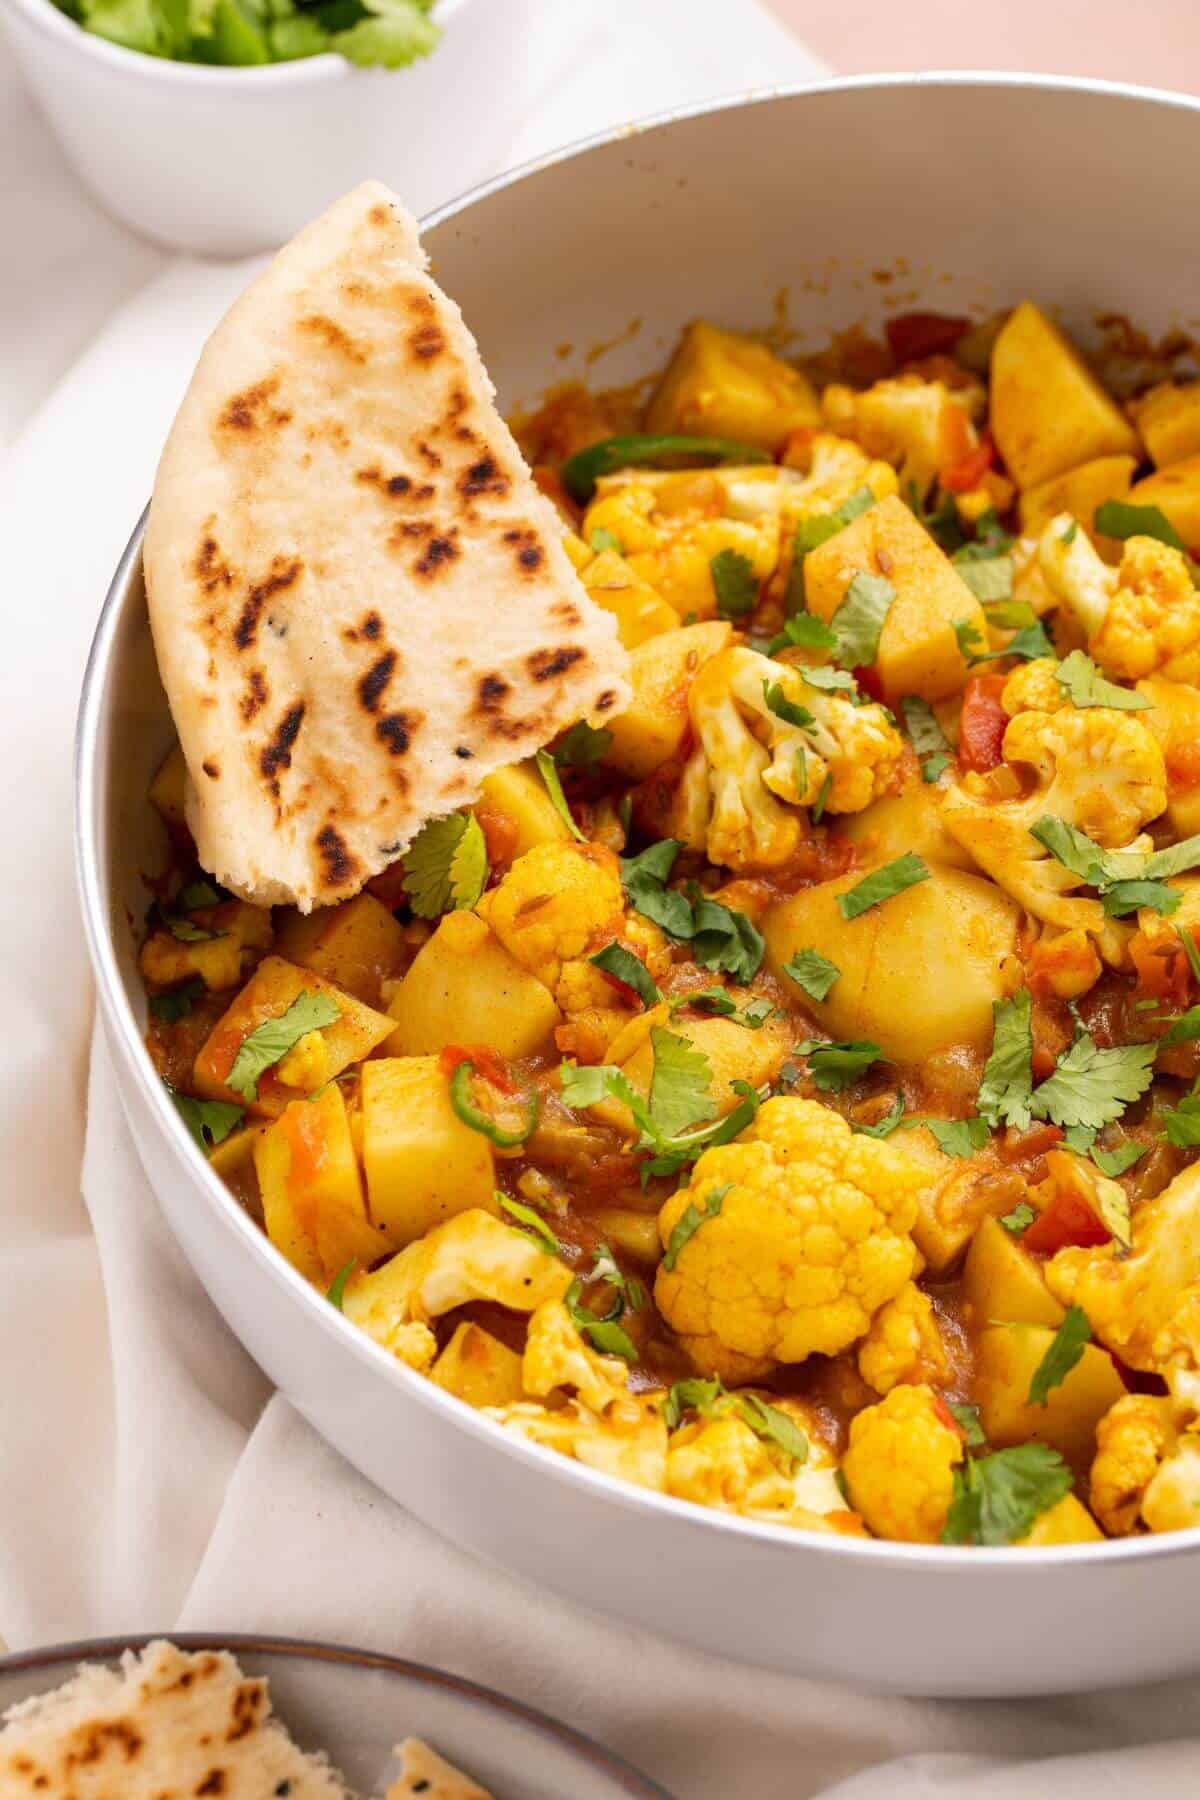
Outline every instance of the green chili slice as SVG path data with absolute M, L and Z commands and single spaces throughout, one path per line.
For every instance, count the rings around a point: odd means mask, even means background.
M 561 467 L 561 479 L 569 495 L 580 504 L 586 504 L 593 496 L 598 478 L 632 466 L 656 465 L 668 458 L 687 458 L 702 462 L 766 463 L 772 459 L 762 448 L 733 439 L 705 436 L 632 434 L 605 439 L 578 452 Z
M 449 1096 L 456 1115 L 469 1127 L 483 1135 L 500 1148 L 512 1148 L 525 1142 L 536 1128 L 540 1113 L 540 1101 L 535 1089 L 527 1088 L 515 1099 L 524 1113 L 513 1123 L 507 1122 L 513 1115 L 513 1108 L 505 1109 L 505 1099 L 494 1084 L 479 1076 L 474 1063 L 464 1058 L 456 1067 L 450 1081 Z M 477 1078 L 495 1100 L 485 1103 L 475 1085 Z

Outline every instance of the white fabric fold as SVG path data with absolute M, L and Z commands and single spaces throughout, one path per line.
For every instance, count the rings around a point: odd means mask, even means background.
M 344 1464 L 268 1385 L 225 1328 L 172 1241 L 135 1155 L 102 1041 L 96 1038 L 87 1087 L 90 991 L 76 910 L 70 845 L 72 720 L 86 649 L 107 581 L 151 484 L 157 451 L 202 340 L 249 273 L 247 267 L 171 262 L 119 235 L 73 195 L 64 220 L 63 278 L 94 285 L 85 305 L 70 316 L 29 286 L 0 307 L 4 343 L 49 371 L 102 315 L 102 301 L 147 282 L 45 403 L 5 462 L 0 489 L 7 639 L 0 665 L 0 742 L 9 905 L 0 950 L 5 1059 L 0 1104 L 6 1175 L 0 1225 L 0 1630 L 14 1649 L 65 1637 L 178 1628 L 279 1631 L 358 1642 L 444 1665 L 542 1706 L 616 1747 L 686 1800 L 812 1795 L 841 1780 L 846 1800 L 959 1793 L 1009 1800 L 1133 1791 L 1155 1795 L 1195 1787 L 1193 1749 L 1173 1743 L 1097 1764 L 1085 1755 L 1115 1744 L 1176 1739 L 1194 1728 L 1195 1683 L 1090 1698 L 982 1705 L 885 1700 L 737 1666 L 576 1610 L 438 1539 Z M 816 65 L 753 0 L 550 0 L 530 55 L 540 60 L 539 101 L 516 146 L 518 159 L 634 115 L 719 92 L 805 77 Z M 61 163 L 42 141 L 24 167 L 44 171 L 49 205 L 65 190 Z M 27 372 L 4 393 L 0 426 L 27 410 L 33 381 Z M 22 107 L 0 113 L 0 145 L 38 125 Z M 994 1758 L 1074 1758 L 1047 1766 Z

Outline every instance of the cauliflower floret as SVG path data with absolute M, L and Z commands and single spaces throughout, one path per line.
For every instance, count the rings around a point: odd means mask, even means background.
M 1114 1535 L 1127 1535 L 1142 1526 L 1156 1533 L 1200 1525 L 1200 1427 L 1193 1401 L 1174 1393 L 1168 1396 L 1126 1395 L 1109 1410 L 1097 1427 L 1097 1451 L 1090 1474 L 1092 1508 L 1106 1529 Z
M 800 1404 L 770 1396 L 768 1402 L 792 1417 L 808 1437 L 808 1456 L 799 1463 L 759 1437 L 733 1410 L 683 1424 L 669 1437 L 666 1482 L 669 1493 L 701 1505 L 796 1528 L 853 1533 L 860 1529 L 838 1486 L 836 1459 L 814 1430 L 810 1419 Z
M 484 1413 L 508 1430 L 612 1476 L 661 1492 L 666 1483 L 667 1431 L 659 1405 L 654 1400 L 639 1399 L 600 1418 L 575 1400 L 554 1411 L 533 1402 L 518 1402 L 502 1408 L 484 1408 Z
M 804 680 L 804 671 L 739 646 L 715 656 L 698 674 L 689 693 L 689 709 L 698 744 L 685 769 L 677 802 L 678 817 L 691 847 L 705 850 L 710 859 L 736 869 L 779 866 L 793 855 L 807 831 L 807 822 L 779 805 L 812 806 L 823 792 L 828 812 L 859 812 L 888 789 L 903 753 L 903 742 L 880 705 L 855 706 L 843 696 L 818 689 Z M 771 712 L 765 693 L 777 683 L 789 703 L 804 708 L 806 722 L 796 725 Z
M 557 1029 L 554 1037 L 561 1052 L 583 1062 L 602 1061 L 612 1043 L 634 1018 L 630 1004 L 621 1002 L 620 991 L 609 977 L 586 957 L 563 963 L 554 998 L 569 1022 Z M 619 942 L 643 960 L 654 982 L 661 982 L 673 963 L 669 942 L 660 928 L 641 914 L 629 910 L 620 927 Z
M 269 949 L 272 941 L 271 911 L 232 900 L 212 909 L 197 909 L 191 919 L 193 925 L 219 934 L 194 941 L 181 940 L 165 929 L 155 930 L 142 946 L 139 961 L 143 978 L 152 988 L 167 988 L 199 976 L 210 993 L 236 986 L 260 952 Z
M 1100 901 L 1077 894 L 1083 882 L 1030 833 L 1046 814 L 1066 820 L 1107 848 L 1150 848 L 1134 838 L 1144 824 L 1161 813 L 1166 803 L 1166 774 L 1162 751 L 1151 733 L 1131 714 L 1106 708 L 1022 711 L 1008 723 L 1001 748 L 1007 765 L 984 776 L 970 772 L 944 794 L 941 821 L 985 871 L 1035 917 L 1062 930 L 1082 930 L 1095 939 L 1107 961 L 1120 963 L 1125 933 L 1104 912 Z M 1018 771 L 1034 778 L 1022 786 Z
M 1090 539 L 1067 514 L 1059 514 L 1047 525 L 1040 541 L 1039 561 L 1047 582 L 1064 607 L 1087 633 L 1089 654 L 1112 676 L 1133 681 L 1158 671 L 1184 679 L 1195 678 L 1200 647 L 1200 592 L 1195 587 L 1183 553 L 1152 538 L 1137 536 L 1127 539 L 1118 570 L 1105 566 Z
M 931 1543 L 940 1541 L 953 1496 L 954 1470 L 964 1457 L 964 1443 L 945 1406 L 927 1385 L 895 1387 L 884 1400 L 858 1414 L 851 1423 L 848 1447 L 842 1461 L 842 1473 L 853 1506 L 876 1536 L 892 1540 Z
M 1096 1338 L 1134 1369 L 1165 1374 L 1178 1369 L 1200 1371 L 1200 1165 L 1181 1172 L 1160 1194 L 1139 1204 L 1133 1213 L 1131 1250 L 1122 1257 L 1113 1242 L 1087 1248 L 1063 1248 L 1044 1266 L 1045 1279 L 1052 1293 L 1065 1305 L 1076 1304 L 1086 1313 Z
M 590 1348 L 576 1327 L 564 1302 L 554 1299 L 541 1304 L 530 1318 L 522 1366 L 522 1383 L 528 1395 L 543 1399 L 559 1388 L 573 1388 L 584 1405 L 599 1415 L 628 1398 L 627 1369 L 622 1358 L 602 1355 Z
M 857 1354 L 858 1369 L 864 1380 L 879 1394 L 886 1395 L 899 1384 L 942 1383 L 950 1376 L 949 1361 L 931 1299 L 911 1281 L 876 1314 Z
M 624 901 L 618 862 L 613 853 L 597 845 L 558 841 L 539 844 L 517 859 L 497 887 L 485 894 L 476 908 L 514 959 L 555 993 L 566 963 L 582 957 L 592 945 L 619 934 L 624 922 Z
M 429 1321 L 471 1301 L 488 1300 L 525 1313 L 564 1295 L 571 1282 L 570 1270 L 529 1236 L 476 1207 L 463 1212 L 398 1253 L 376 1271 L 353 1273 L 345 1285 L 342 1308 L 346 1316 L 402 1360 L 424 1368 L 432 1361 L 436 1347 Z
M 778 1363 L 798 1363 L 815 1352 L 834 1355 L 864 1334 L 877 1310 L 898 1293 L 915 1271 L 917 1254 L 910 1234 L 926 1172 L 891 1145 L 856 1134 L 835 1112 L 812 1101 L 786 1096 L 767 1101 L 737 1143 L 707 1150 L 696 1163 L 690 1182 L 665 1204 L 658 1225 L 666 1254 L 657 1272 L 655 1294 L 661 1314 L 678 1334 L 697 1369 L 744 1381 Z M 698 1228 L 686 1232 L 699 1213 Z
M 1042 657 L 1021 664 L 1009 675 L 1001 695 L 1001 702 L 1005 710 L 1011 717 L 1023 712 L 1033 711 L 1053 713 L 1071 705 L 1069 697 L 1056 679 L 1057 660 L 1051 657 Z
M 941 471 L 962 461 L 979 443 L 971 418 L 972 398 L 982 398 L 981 389 L 950 391 L 942 381 L 928 381 L 916 373 L 881 380 L 862 393 L 835 383 L 826 388 L 821 399 L 825 420 L 838 432 L 854 438 L 865 451 L 898 467 L 902 490 L 914 485 L 923 500 Z

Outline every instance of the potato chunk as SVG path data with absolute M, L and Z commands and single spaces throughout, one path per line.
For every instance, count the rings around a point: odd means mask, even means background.
M 430 1379 L 473 1407 L 503 1406 L 524 1399 L 521 1356 L 479 1325 L 471 1322 L 461 1322 L 429 1371 Z
M 967 1255 L 963 1276 L 963 1297 L 972 1309 L 973 1324 L 981 1328 L 996 1321 L 1039 1325 L 1055 1330 L 1064 1317 L 1064 1309 L 1047 1288 L 1038 1263 L 995 1218 L 988 1217 L 980 1224 Z
M 365 1063 L 362 1072 L 362 1139 L 371 1219 L 395 1245 L 403 1247 L 454 1215 L 475 1207 L 497 1214 L 493 1157 L 489 1140 L 459 1119 L 449 1100 L 449 1082 L 435 1055 L 379 1058 Z
M 1112 1405 L 1127 1391 L 1108 1352 L 1091 1343 L 1085 1346 L 1081 1359 L 1060 1384 L 1050 1389 L 1044 1405 L 1027 1404 L 1031 1381 L 1056 1335 L 1051 1328 L 1024 1324 L 1004 1324 L 987 1327 L 978 1336 L 975 1391 L 985 1432 L 992 1443 L 1000 1448 L 1036 1439 L 1051 1445 L 1077 1466 L 1092 1459 L 1096 1426 Z
M 1200 452 L 1200 380 L 1178 384 L 1170 382 L 1159 384 L 1137 399 L 1131 408 L 1137 428 L 1155 465 L 1160 468 L 1193 456 Z
M 1026 1535 L 1016 1540 L 1016 1544 L 1023 1547 L 1048 1547 L 1071 1543 L 1103 1541 L 1104 1535 L 1091 1515 L 1074 1494 L 1069 1493 L 1053 1506 L 1040 1514 Z
M 489 810 L 503 814 L 516 830 L 516 837 L 509 860 L 514 860 L 539 844 L 569 838 L 568 828 L 551 800 L 543 779 L 534 761 L 505 766 L 486 777 L 482 784 L 483 806 Z
M 910 777 L 899 792 L 886 795 L 859 813 L 842 816 L 838 822 L 840 833 L 858 846 L 864 861 L 877 864 L 892 861 L 910 851 L 930 862 L 974 871 L 975 866 L 968 853 L 940 823 L 940 791 L 917 774 Z
M 1020 914 L 1017 905 L 989 881 L 960 869 L 932 865 L 929 878 L 849 921 L 842 916 L 836 901 L 870 871 L 863 869 L 802 891 L 772 908 L 762 921 L 770 967 L 788 984 L 782 967 L 801 949 L 812 947 L 836 965 L 841 972 L 824 1003 L 805 1001 L 833 1037 L 876 1040 L 890 1059 L 912 1064 L 958 1043 L 984 1047 L 991 1039 L 993 1002 L 1003 997 L 1019 977 L 1015 945 Z
M 897 593 L 882 627 L 876 666 L 888 698 L 895 701 L 910 693 L 935 702 L 961 690 L 968 670 L 954 628 L 957 621 L 973 627 L 986 644 L 988 627 L 981 605 L 952 563 L 898 495 L 886 497 L 809 554 L 803 566 L 808 608 L 823 620 L 830 620 L 844 601 L 851 582 L 859 572 L 885 576 Z
M 1200 547 L 1200 453 L 1163 468 L 1134 485 L 1128 495 L 1133 504 L 1158 507 L 1174 527 L 1190 550 Z
M 1154 676 L 1137 682 L 1138 691 L 1152 702 L 1152 709 L 1142 713 L 1141 718 L 1162 745 L 1166 769 L 1168 798 L 1165 816 L 1174 834 L 1181 839 L 1200 832 L 1200 692 L 1189 684 Z
M 343 1096 L 334 1082 L 311 1100 L 294 1101 L 259 1136 L 253 1149 L 267 1233 L 278 1249 L 309 1279 L 326 1283 L 352 1258 L 367 1266 L 392 1248 L 390 1240 L 370 1224 Z
M 290 1087 L 282 1076 L 283 1062 L 267 1069 L 258 1079 L 257 1098 L 249 1102 L 249 1111 L 265 1116 L 278 1116 L 291 1099 L 334 1077 L 351 1064 L 369 1055 L 393 1030 L 393 1022 L 317 974 L 272 955 L 265 958 L 214 1027 L 197 1056 L 193 1072 L 196 1091 L 204 1097 L 243 1103 L 243 1096 L 227 1087 L 227 1079 L 243 1041 L 260 1025 L 285 1013 L 302 992 L 326 994 L 339 1008 L 339 1017 L 329 1025 L 306 1035 L 306 1039 L 318 1040 L 321 1048 L 319 1079 L 305 1079 L 301 1087 Z M 298 1073 L 311 1059 L 304 1057 L 295 1064 Z
M 421 949 L 388 1006 L 395 1025 L 386 1047 L 390 1056 L 418 1056 L 437 1052 L 450 1043 L 487 1044 L 510 1060 L 528 1055 L 541 1046 L 561 1021 L 561 1013 L 545 985 L 517 963 L 488 926 L 473 913 L 449 913 Z
M 697 670 L 725 648 L 731 636 L 733 627 L 726 621 L 709 621 L 663 633 L 638 646 L 630 654 L 630 679 L 634 698 L 625 712 L 607 723 L 613 737 L 604 759 L 607 764 L 634 781 L 643 780 L 680 748 L 689 725 L 688 694 Z
M 616 616 L 621 643 L 632 651 L 650 638 L 677 627 L 679 620 L 679 613 L 647 583 L 639 579 L 622 555 L 611 549 L 599 553 L 581 572 L 582 582 L 596 603 Z
M 181 746 L 176 742 L 159 767 L 149 788 L 148 797 L 173 836 L 186 834 L 185 801 L 187 773 Z
M 998 334 L 991 360 L 990 424 L 997 444 L 1011 474 L 1022 489 L 1034 487 L 1100 457 L 1138 454 L 1138 439 L 1133 428 L 1064 333 L 1028 300 L 1017 307 Z
M 1054 517 L 1066 511 L 1082 523 L 1107 561 L 1120 562 L 1122 547 L 1118 541 L 1095 532 L 1093 522 L 1097 507 L 1109 500 L 1123 501 L 1128 498 L 1136 462 L 1133 455 L 1115 455 L 1095 459 L 1023 492 L 1018 503 L 1021 529 L 1030 536 L 1039 536 Z
M 671 1033 L 683 1038 L 707 1058 L 711 1072 L 709 1091 L 718 1115 L 731 1111 L 741 1099 L 731 1084 L 736 1079 L 758 1086 L 775 1078 L 788 1053 L 793 1035 L 784 1020 L 777 1016 L 769 1019 L 755 1031 L 727 1019 L 678 1013 L 669 1023 Z M 639 1093 L 648 1094 L 655 1061 L 647 1029 L 642 1045 L 620 1062 L 624 1073 Z M 668 1024 L 656 1011 L 653 1023 Z M 621 1054 L 618 1041 L 615 1054 Z
M 699 320 L 688 326 L 649 406 L 645 423 L 648 432 L 725 436 L 777 452 L 794 429 L 820 424 L 820 407 L 809 377 L 777 357 L 758 341 Z
M 381 982 L 402 967 L 406 951 L 404 930 L 386 905 L 365 891 L 346 902 L 303 915 L 290 908 L 280 910 L 276 916 L 277 948 L 288 961 L 311 969 L 371 1007 L 379 1008 Z

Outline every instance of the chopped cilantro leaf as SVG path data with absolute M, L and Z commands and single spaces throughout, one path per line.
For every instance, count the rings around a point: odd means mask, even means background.
M 1166 917 L 1178 910 L 1183 898 L 1182 892 L 1161 882 L 1148 880 L 1127 880 L 1115 882 L 1103 889 L 1102 898 L 1104 912 L 1111 917 L 1123 917 L 1137 910 L 1148 909 Z
M 997 1546 L 1011 1543 L 1027 1535 L 1038 1517 L 1072 1490 L 1073 1475 L 1058 1451 L 1038 1442 L 1031 1442 L 976 1458 L 968 1457 L 965 1466 L 954 1471 L 954 1493 L 942 1539 L 943 1543 Z
M 669 1003 L 672 1015 L 681 1010 L 691 1009 L 726 1018 L 749 1029 L 759 1029 L 776 1010 L 769 1001 L 759 997 L 751 999 L 744 1008 L 739 1008 L 735 1000 L 724 988 L 715 986 L 703 989 L 692 989 L 673 997 Z
M 1185 551 L 1186 545 L 1176 529 L 1157 506 L 1145 505 L 1110 499 L 1100 504 L 1094 513 L 1094 528 L 1098 533 L 1123 541 L 1133 536 L 1151 537 L 1178 550 Z
M 961 654 L 968 663 L 979 660 L 984 650 L 984 642 L 983 635 L 972 620 L 965 618 L 953 620 L 953 627 Z
M 725 1197 L 733 1184 L 727 1183 L 722 1186 L 712 1188 L 701 1200 L 690 1201 L 670 1232 L 662 1264 L 663 1268 L 669 1272 L 675 1268 L 679 1256 L 685 1246 L 706 1221 L 719 1214 Z
M 1084 651 L 1076 649 L 1061 661 L 1054 672 L 1059 687 L 1077 709 L 1099 707 L 1132 711 L 1148 709 L 1152 703 L 1148 698 L 1128 688 L 1122 687 L 1105 678 L 1095 663 Z
M 773 1405 L 754 1393 L 744 1392 L 736 1396 L 736 1409 L 744 1421 L 759 1438 L 778 1447 L 797 1465 L 806 1462 L 809 1452 L 809 1443 L 806 1435 L 783 1409 Z
M 1003 602 L 1011 600 L 1014 574 L 1012 558 L 1005 554 L 977 554 L 977 545 L 971 544 L 959 551 L 953 559 L 964 582 L 982 603 Z
M 725 619 L 738 619 L 752 611 L 757 602 L 759 585 L 751 561 L 742 553 L 726 547 L 711 558 L 709 565 L 711 580 L 716 599 L 718 617 Z
M 604 972 L 634 991 L 646 1007 L 655 1006 L 662 998 L 661 992 L 655 983 L 642 959 L 619 943 L 612 942 L 590 957 L 589 961 Z
M 536 755 L 536 763 L 553 807 L 575 841 L 586 842 L 585 835 L 578 826 L 572 815 L 564 794 L 555 760 L 545 749 L 539 749 Z
M 1091 1337 L 1091 1328 L 1086 1313 L 1073 1303 L 1068 1308 L 1062 1322 L 1032 1377 L 1026 1404 L 1044 1406 L 1051 1391 L 1062 1383 L 1079 1362 Z
M 837 905 L 844 919 L 852 920 L 874 906 L 880 904 L 930 877 L 930 871 L 923 858 L 908 852 L 871 873 L 853 887 L 837 897 Z
M 1158 1041 L 1164 1046 L 1193 1041 L 1200 1037 L 1200 1006 L 1192 1006 L 1177 1018 Z
M 824 1001 L 838 979 L 841 972 L 837 965 L 812 948 L 802 948 L 783 967 L 783 971 L 812 999 L 819 1002 Z
M 1022 1130 L 1031 1123 L 1032 1058 L 1031 996 L 1028 989 L 1021 989 L 1013 996 L 993 1003 L 993 1046 L 983 1072 L 977 1100 L 978 1111 L 995 1129 L 1007 1124 Z
M 853 698 L 857 692 L 857 685 L 850 670 L 832 668 L 823 666 L 801 668 L 796 671 L 807 684 L 821 691 L 845 692 Z
M 583 1283 L 577 1276 L 571 1283 L 564 1297 L 564 1302 L 573 1321 L 580 1333 L 588 1338 L 593 1348 L 602 1353 L 619 1357 L 630 1363 L 637 1361 L 637 1349 L 632 1339 L 614 1317 L 600 1318 L 583 1304 L 580 1297 Z M 624 1306 L 617 1309 L 618 1319 Z
M 1182 1096 L 1176 1108 L 1164 1110 L 1162 1114 L 1163 1136 L 1167 1142 L 1178 1148 L 1187 1149 L 1200 1147 L 1200 1094 L 1194 1086 L 1190 1092 Z
M 960 1121 L 921 1115 L 915 1115 L 905 1121 L 906 1126 L 924 1125 L 931 1133 L 944 1155 L 956 1158 L 967 1158 L 986 1145 L 989 1137 L 989 1127 L 986 1119 L 977 1115 Z
M 460 813 L 426 823 L 402 859 L 404 870 L 403 886 L 415 916 L 431 920 L 450 910 L 472 908 L 482 893 L 488 877 L 486 842 L 474 813 Z
M 1151 1082 L 1157 1045 L 1150 1043 L 1099 1048 L 1087 1032 L 1082 1032 L 1058 1061 L 1055 1071 L 1033 1092 L 1032 1109 L 1037 1116 L 1063 1126 L 1100 1127 L 1119 1118 L 1127 1105 L 1140 1098 Z
M 618 553 L 623 553 L 623 546 L 616 534 L 606 527 L 598 526 L 590 533 L 588 541 L 591 549 L 597 554 L 607 551 L 614 551 Z
M 553 753 L 556 762 L 561 766 L 590 768 L 605 755 L 612 742 L 612 732 L 604 728 L 597 729 L 582 720 L 571 727 L 560 739 Z
M 558 1239 L 542 1217 L 532 1208 L 511 1198 L 497 1190 L 495 1196 L 498 1205 L 517 1225 L 533 1235 L 546 1253 L 557 1256 L 562 1250 Z
M 151 1015 L 165 1022 L 174 1022 L 191 1014 L 194 1002 L 205 993 L 205 984 L 202 978 L 194 977 L 162 993 L 153 996 L 149 999 L 148 1008 Z
M 773 1405 L 752 1392 L 728 1393 L 719 1377 L 693 1377 L 674 1382 L 663 1405 L 663 1414 L 668 1430 L 675 1431 L 685 1412 L 693 1410 L 710 1419 L 733 1415 L 741 1418 L 759 1438 L 780 1448 L 795 1464 L 803 1464 L 808 1459 L 809 1447 L 807 1436 L 783 1409 Z
M 965 536 L 952 492 L 940 491 L 936 507 L 930 511 L 925 508 L 915 481 L 908 481 L 903 498 L 920 522 L 944 551 L 950 555 L 965 542 Z
M 691 892 L 692 904 L 692 955 L 700 967 L 727 972 L 742 984 L 749 983 L 757 973 L 765 952 L 765 940 L 747 914 L 727 907 L 693 888 Z
M 653 844 L 636 856 L 622 859 L 622 882 L 631 905 L 673 937 L 686 940 L 694 933 L 692 906 L 684 895 L 665 886 L 682 845 L 677 840 L 665 839 Z
M 881 1045 L 869 1040 L 828 1041 L 808 1040 L 795 1047 L 795 1054 L 807 1059 L 810 1074 L 816 1086 L 823 1091 L 840 1091 L 860 1078 L 883 1054 Z
M 1189 965 L 1190 970 L 1194 980 L 1200 985 L 1200 949 L 1197 945 L 1193 930 L 1177 926 L 1176 930 Z
M 649 1101 L 657 1132 L 667 1138 L 677 1137 L 693 1125 L 713 1117 L 717 1110 L 710 1094 L 712 1070 L 707 1058 L 686 1039 L 659 1027 L 653 1027 L 650 1034 L 654 1060 Z
M 769 641 L 766 647 L 767 654 L 773 656 L 779 651 L 791 647 L 798 647 L 821 651 L 832 651 L 837 645 L 837 635 L 825 622 L 803 609 L 795 611 L 787 618 L 781 631 Z
M 922 778 L 927 783 L 934 782 L 954 758 L 950 746 L 929 702 L 918 696 L 910 695 L 902 698 L 900 704 L 905 725 L 916 752 L 921 760 Z
M 967 1448 L 980 1448 L 986 1446 L 986 1437 L 981 1424 L 979 1407 L 973 1404 L 964 1402 L 947 1401 L 948 1409 L 962 1430 Z
M 281 1015 L 264 1020 L 242 1040 L 226 1081 L 227 1086 L 248 1101 L 256 1099 L 260 1076 L 276 1064 L 308 1033 L 331 1024 L 342 1015 L 336 1002 L 325 992 L 302 990 Z
M 814 725 L 814 717 L 809 709 L 787 698 L 779 681 L 772 682 L 764 679 L 763 684 L 764 699 L 769 711 L 784 722 L 802 729 Z
M 850 669 L 872 665 L 876 660 L 882 628 L 896 596 L 895 587 L 883 576 L 861 571 L 854 576 L 847 589 L 845 597 L 831 620 L 837 639 L 836 659 Z
M 1028 1202 L 1022 1201 L 1008 1213 L 999 1218 L 999 1224 L 1013 1236 L 1021 1235 L 1036 1216 L 1035 1208 Z
M 223 1142 L 242 1121 L 245 1109 L 234 1103 L 216 1100 L 202 1100 L 183 1094 L 168 1084 L 168 1093 L 197 1145 L 205 1152 Z
M 811 816 L 814 824 L 819 824 L 823 818 L 833 781 L 833 773 L 831 769 L 826 775 L 811 809 Z
M 347 1281 L 357 1265 L 358 1260 L 357 1256 L 352 1256 L 336 1272 L 326 1292 L 326 1297 L 338 1311 L 343 1311 L 344 1294 Z
M 887 1138 L 903 1121 L 905 1104 L 903 1095 L 898 1091 L 894 1097 L 892 1105 L 887 1114 L 872 1124 L 852 1123 L 852 1132 L 878 1139 Z
M 214 907 L 221 904 L 230 897 L 228 893 L 204 876 L 188 882 L 181 890 L 176 901 L 177 906 L 185 911 Z

